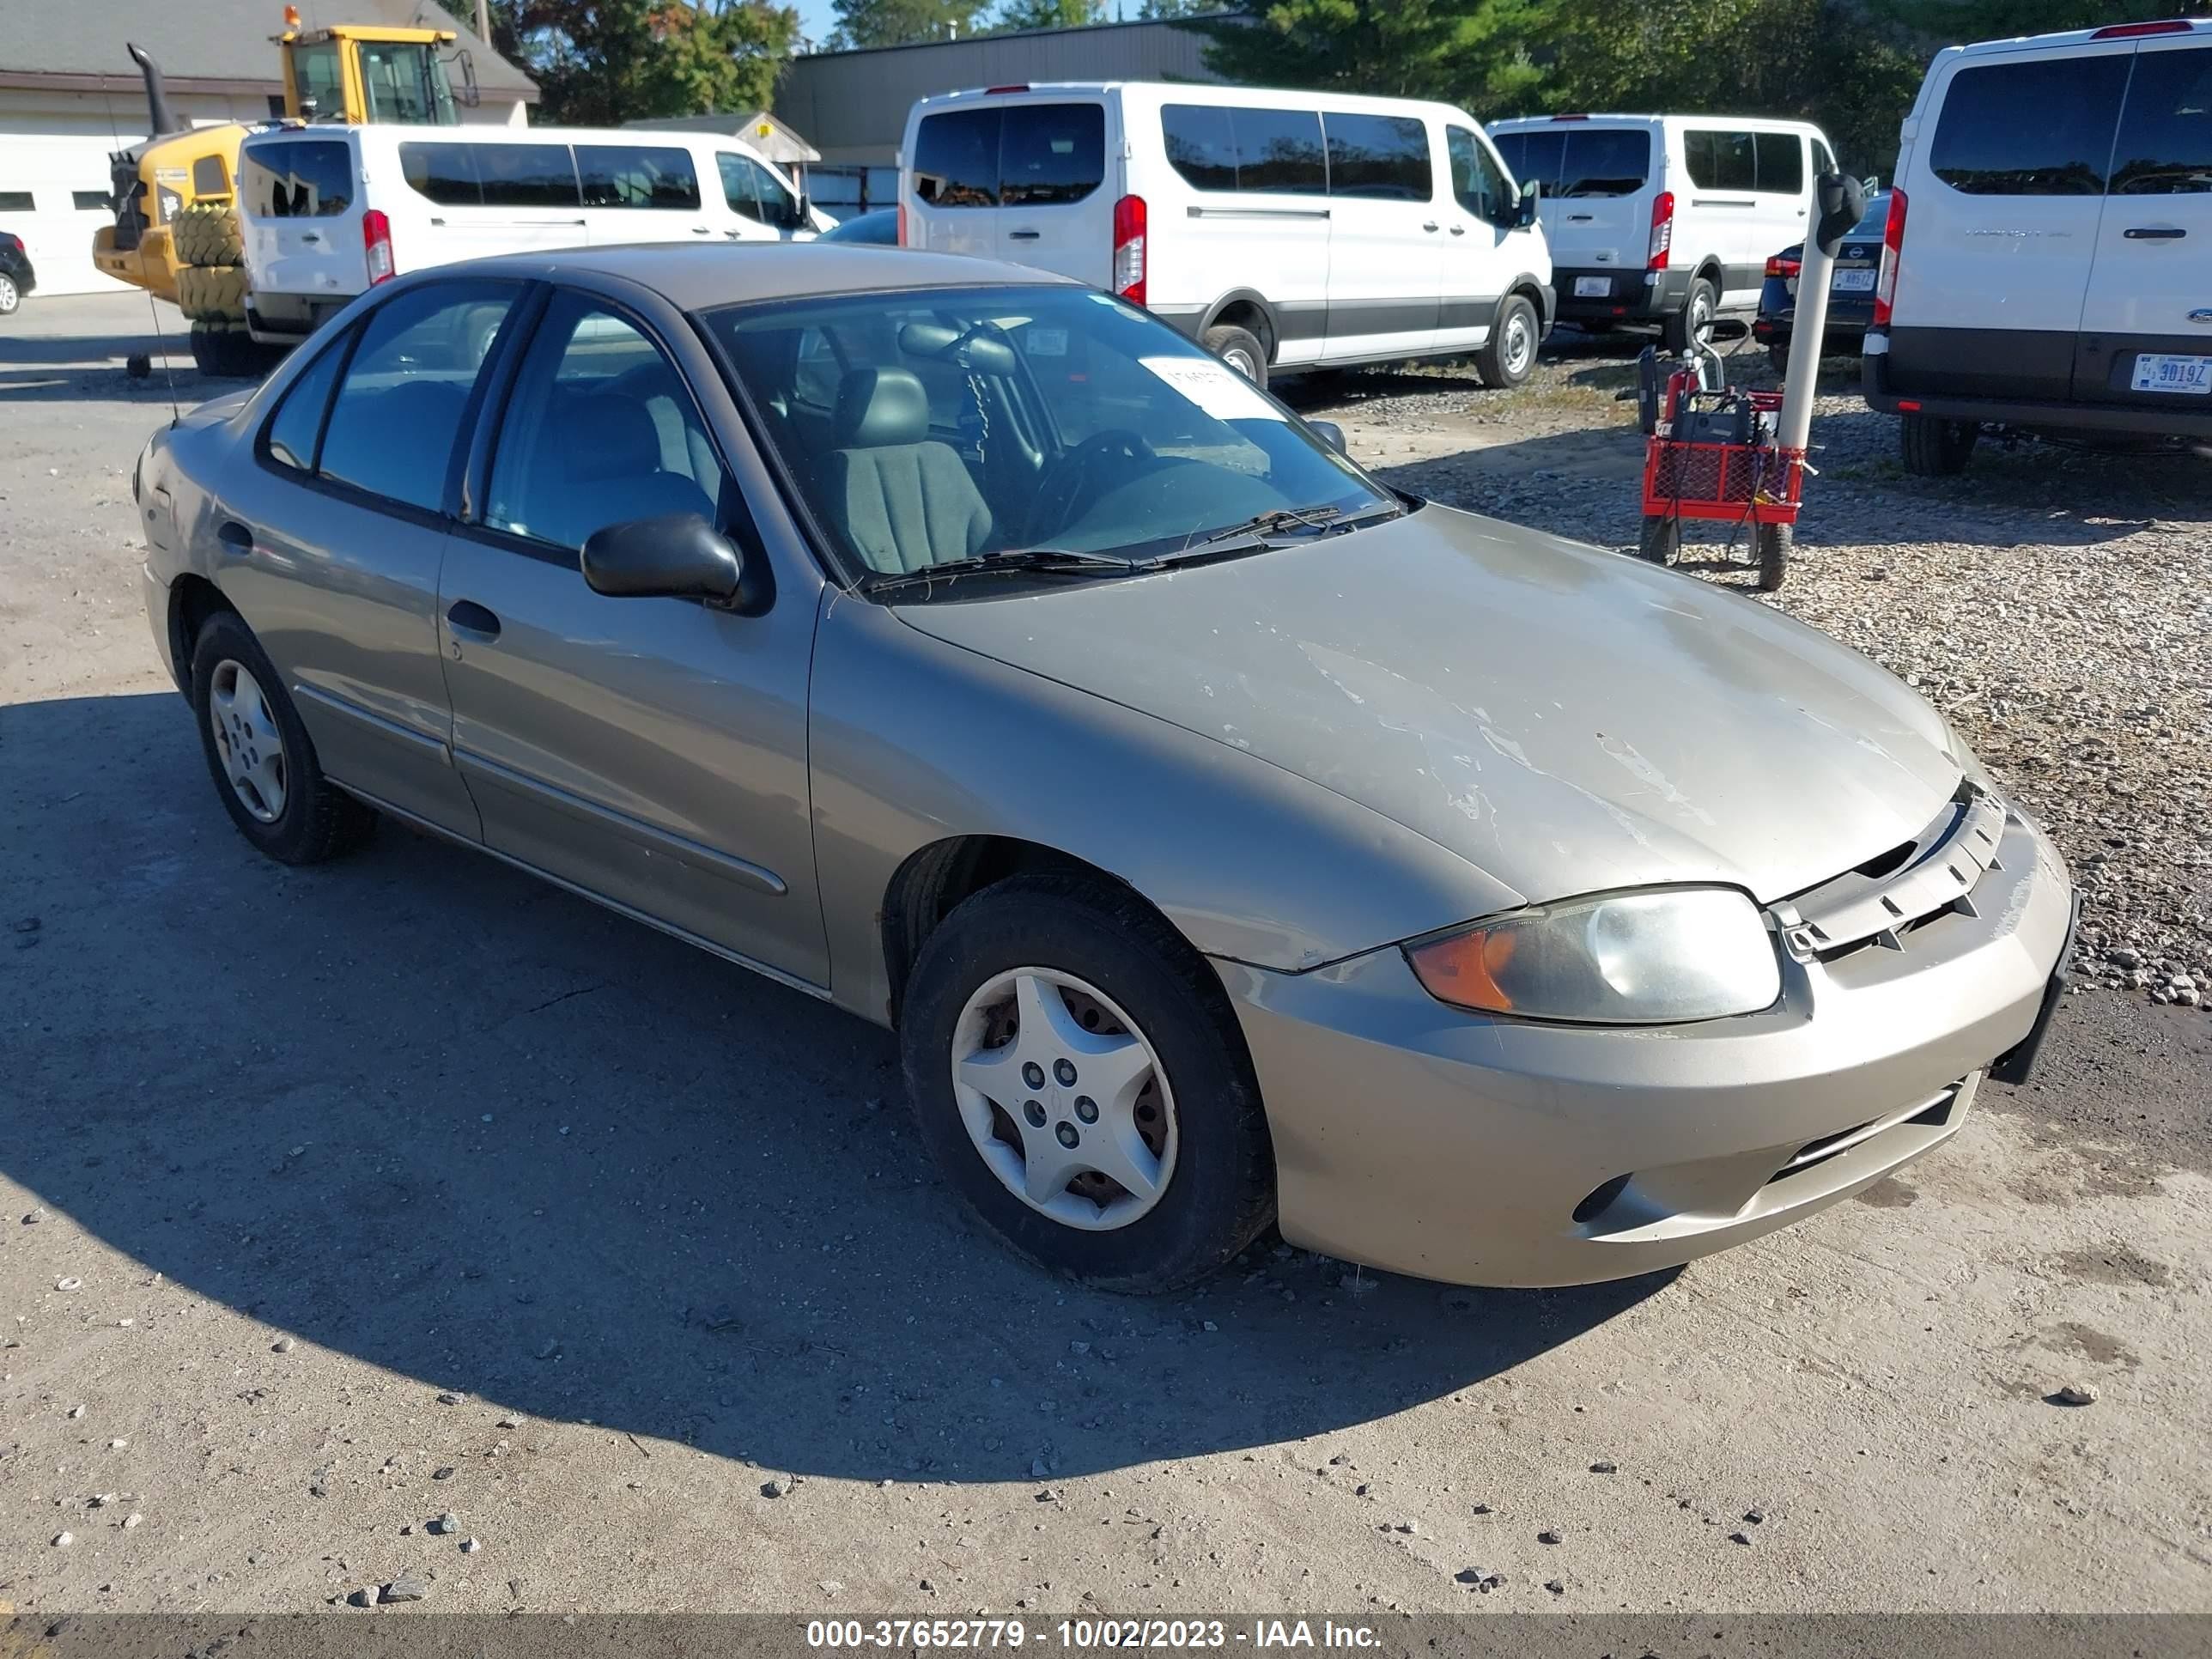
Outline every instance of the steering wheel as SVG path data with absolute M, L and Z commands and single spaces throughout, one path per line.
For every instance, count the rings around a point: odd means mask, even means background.
M 1063 530 L 1073 516 L 1091 474 L 1100 461 L 1115 455 L 1139 463 L 1157 460 L 1157 453 L 1141 434 L 1129 428 L 1105 428 L 1094 433 L 1060 455 L 1045 473 L 1040 483 L 1032 511 L 1031 538 L 1040 541 Z

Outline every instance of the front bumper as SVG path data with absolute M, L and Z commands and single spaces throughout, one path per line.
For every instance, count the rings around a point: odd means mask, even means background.
M 1656 274 L 1613 265 L 1583 268 L 1555 267 L 1553 280 L 1559 321 L 1656 322 L 1679 313 L 1686 301 L 1692 272 L 1670 269 Z M 1603 295 L 1577 294 L 1577 288 L 1598 281 L 1606 284 Z
M 1766 1233 L 1858 1191 L 1946 1139 L 1958 1127 L 1986 1068 L 2030 1036 L 2064 953 L 2074 907 L 2068 875 L 2040 830 L 2013 811 L 1968 913 L 1946 914 L 1905 935 L 1900 949 L 1875 944 L 1826 963 L 1784 957 L 1784 994 L 1776 1007 L 1755 1015 L 1668 1028 L 1607 1029 L 1484 1018 L 1431 1000 L 1395 948 L 1298 975 L 1218 963 L 1253 1055 L 1276 1153 L 1280 1228 L 1286 1240 L 1327 1254 L 1431 1279 L 1509 1286 L 1589 1283 L 1674 1266 Z

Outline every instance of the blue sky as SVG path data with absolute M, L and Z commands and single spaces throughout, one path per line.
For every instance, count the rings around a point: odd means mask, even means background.
M 819 41 L 826 39 L 835 27 L 836 18 L 832 0 L 794 0 L 800 16 L 802 33 L 810 40 Z

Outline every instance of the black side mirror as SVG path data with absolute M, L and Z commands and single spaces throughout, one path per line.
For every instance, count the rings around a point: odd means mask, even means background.
M 1538 222 L 1538 212 L 1541 194 L 1540 181 L 1532 179 L 1524 183 L 1513 222 L 1516 228 L 1530 228 Z
M 586 539 L 580 555 L 581 573 L 592 591 L 611 597 L 669 597 L 696 599 L 726 605 L 738 599 L 745 565 L 737 548 L 700 514 L 684 514 L 623 521 L 600 528 Z
M 1341 425 L 1335 422 L 1322 420 L 1309 420 L 1305 423 L 1308 428 L 1324 441 L 1330 448 L 1348 458 L 1347 439 Z

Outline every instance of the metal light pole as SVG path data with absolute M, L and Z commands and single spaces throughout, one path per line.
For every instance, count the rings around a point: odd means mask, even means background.
M 1778 441 L 1783 451 L 1802 451 L 1807 446 L 1828 309 L 1834 258 L 1842 239 L 1864 214 L 1866 192 L 1863 183 L 1838 173 L 1825 173 L 1815 180 L 1814 216 L 1802 250 Z

